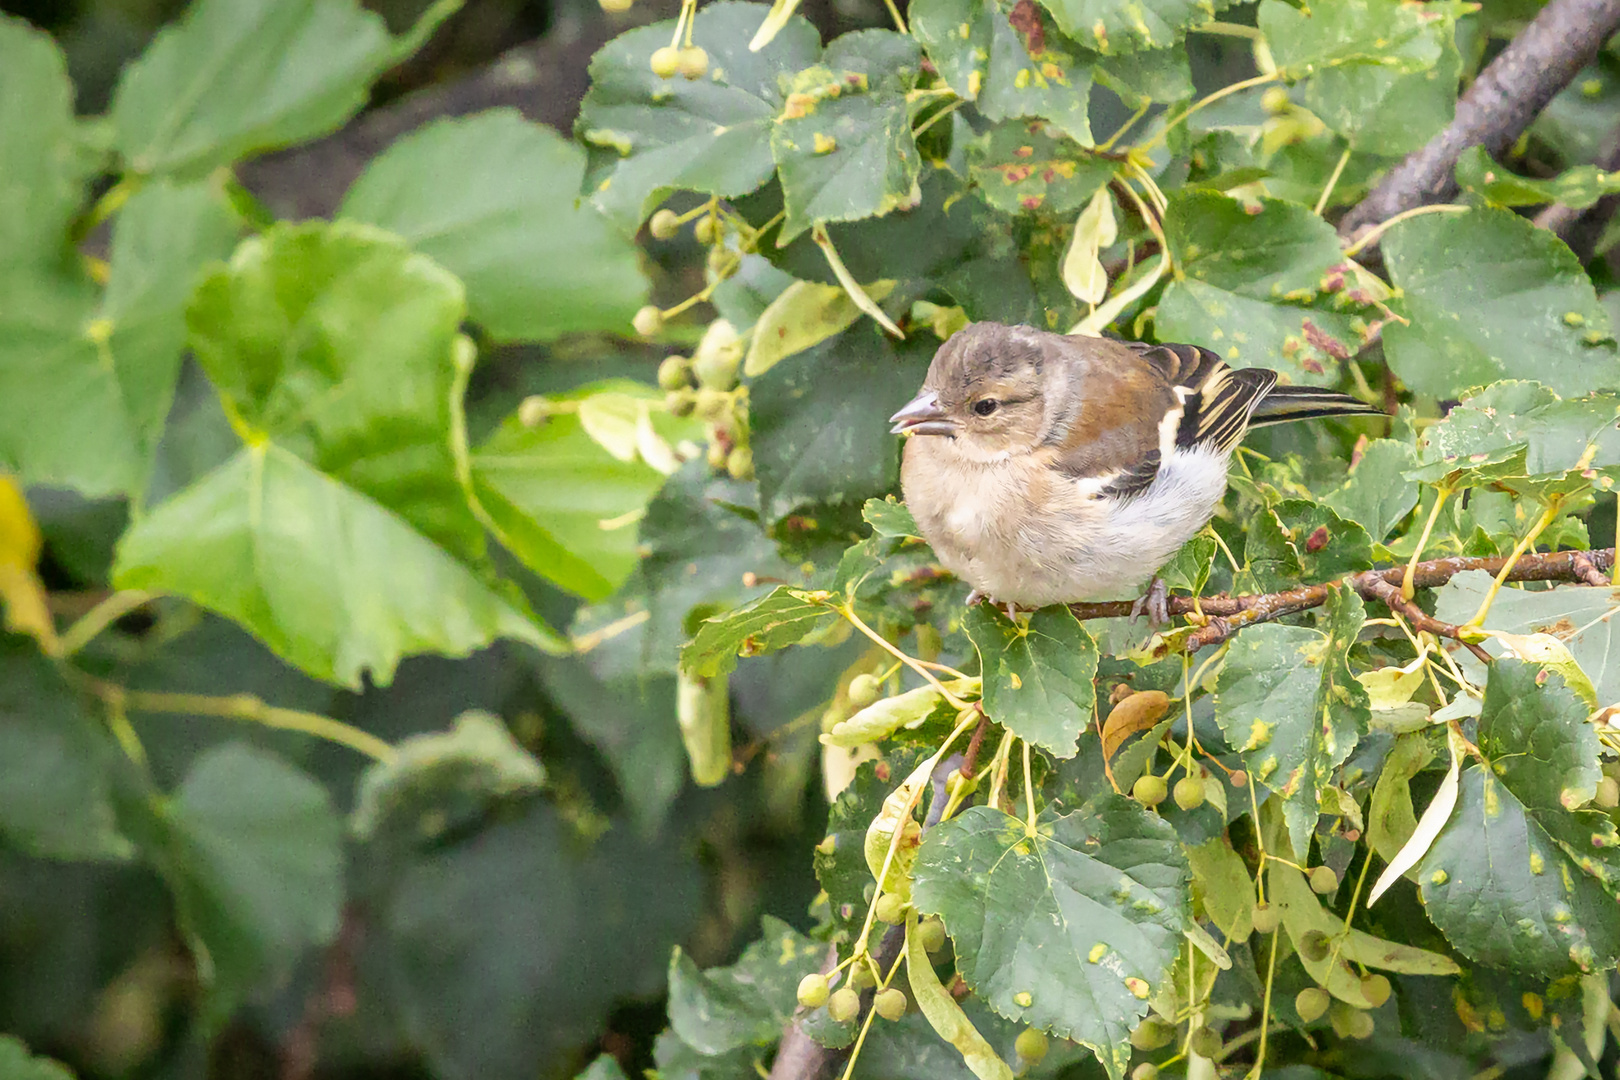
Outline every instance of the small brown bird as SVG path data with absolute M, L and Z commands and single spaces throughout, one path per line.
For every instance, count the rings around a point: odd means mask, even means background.
M 943 565 L 972 586 L 969 603 L 985 598 L 1017 608 L 1134 597 L 1152 580 L 1135 607 L 1158 623 L 1167 621 L 1165 589 L 1154 573 L 1209 521 L 1226 490 L 1228 460 L 1248 428 L 1315 417 L 1383 413 L 1347 395 L 1310 387 L 1278 385 L 1278 373 L 1262 368 L 1232 369 L 1212 351 L 1184 344 L 1151 345 L 1061 334 L 982 321 L 965 327 L 938 349 L 920 394 L 891 417 L 896 433 L 910 433 L 903 455 L 902 482 L 906 503 Z

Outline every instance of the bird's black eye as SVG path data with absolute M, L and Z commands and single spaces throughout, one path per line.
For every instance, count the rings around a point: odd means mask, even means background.
M 978 401 L 972 406 L 973 412 L 980 416 L 988 416 L 992 414 L 999 408 L 1000 402 L 995 399 L 986 398 Z

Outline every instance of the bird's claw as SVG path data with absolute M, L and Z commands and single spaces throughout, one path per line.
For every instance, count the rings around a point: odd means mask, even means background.
M 1144 613 L 1148 616 L 1150 626 L 1154 628 L 1162 627 L 1170 622 L 1168 607 L 1168 587 L 1161 578 L 1154 576 L 1147 591 L 1134 602 L 1132 609 L 1132 621 L 1133 625 Z
M 1018 608 L 1012 603 L 1000 603 L 996 601 L 983 591 L 976 588 L 970 591 L 965 600 L 965 605 L 971 607 L 988 600 L 992 606 L 1000 608 L 1006 615 L 1009 621 L 1016 624 L 1018 620 Z

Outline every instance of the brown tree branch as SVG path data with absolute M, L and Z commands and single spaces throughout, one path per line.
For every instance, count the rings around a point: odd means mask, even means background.
M 1334 582 L 1309 585 L 1274 593 L 1205 597 L 1171 596 L 1167 602 L 1170 615 L 1205 615 L 1209 621 L 1186 638 L 1183 645 L 1188 653 L 1225 640 L 1243 627 L 1269 621 L 1323 605 L 1335 587 L 1345 584 L 1364 599 L 1378 601 L 1412 622 L 1415 628 L 1460 641 L 1460 627 L 1434 619 L 1401 595 L 1404 566 L 1363 571 Z M 1506 577 L 1507 582 L 1560 581 L 1602 586 L 1610 584 L 1606 574 L 1615 563 L 1615 548 L 1524 554 Z M 1495 576 L 1507 563 L 1507 557 L 1450 557 L 1419 562 L 1414 569 L 1413 584 L 1419 588 L 1437 588 L 1465 570 L 1482 570 Z M 1131 616 L 1132 601 L 1069 604 L 1077 619 L 1086 619 Z
M 1383 178 L 1374 190 L 1345 216 L 1339 228 L 1346 237 L 1416 206 L 1448 200 L 1456 191 L 1454 167 L 1463 150 L 1481 144 L 1495 157 L 1504 153 L 1559 91 L 1570 83 L 1620 25 L 1620 0 L 1551 0 L 1494 61 L 1486 67 L 1459 100 L 1453 122 L 1421 149 L 1409 155 Z

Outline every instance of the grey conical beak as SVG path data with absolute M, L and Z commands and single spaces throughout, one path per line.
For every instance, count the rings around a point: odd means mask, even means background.
M 915 398 L 889 418 L 894 425 L 891 429 L 892 433 L 910 433 L 920 435 L 956 435 L 957 425 L 940 405 L 936 393 L 925 388 Z

